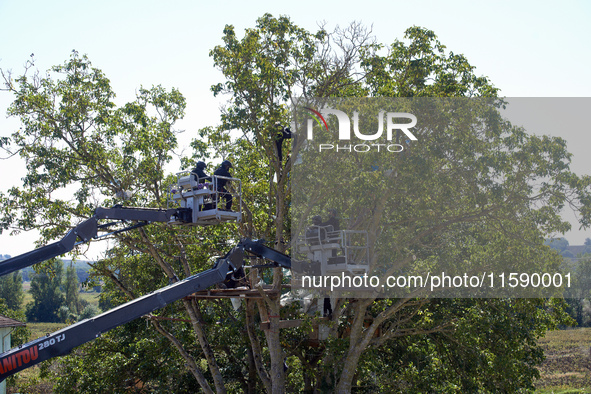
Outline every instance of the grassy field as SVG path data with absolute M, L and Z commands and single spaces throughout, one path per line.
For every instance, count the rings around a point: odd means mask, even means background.
M 79 297 L 81 300 L 85 300 L 90 305 L 92 305 L 98 308 L 99 301 L 99 297 L 100 293 L 96 292 L 91 292 L 89 293 L 85 292 L 81 292 L 80 294 L 79 292 Z
M 30 340 L 33 340 L 59 330 L 69 325 L 65 323 L 27 323 L 27 327 L 31 332 Z
M 16 376 L 16 384 L 7 386 L 7 393 L 49 394 L 54 392 L 52 383 L 40 377 L 40 366 L 38 365 L 19 372 Z M 46 334 L 55 332 L 62 328 L 66 327 L 69 324 L 59 323 L 27 323 L 27 327 L 31 332 L 30 340 L 33 340 L 46 335 Z M 52 363 L 50 361 L 44 363 Z M 49 367 L 51 371 L 51 365 Z
M 79 292 L 79 298 L 86 301 L 90 304 L 98 308 L 99 296 L 99 292 Z M 29 303 L 33 301 L 33 298 L 29 291 L 30 287 L 30 282 L 23 282 L 24 298 L 22 305 L 25 306 Z
M 539 393 L 548 394 L 553 393 L 558 394 L 591 393 L 591 328 L 578 328 L 578 329 L 555 331 L 548 332 L 546 336 L 540 342 L 547 358 L 540 368 L 541 377 L 536 384 Z
M 21 393 L 40 394 L 53 393 L 53 384 L 50 382 L 40 377 L 40 366 L 35 366 L 17 374 L 16 384 L 7 388 L 7 393 Z M 62 323 L 27 323 L 27 328 L 32 332 L 28 340 L 33 340 L 59 330 L 69 325 Z M 98 308 L 99 297 L 99 293 L 95 292 L 80 292 L 79 298 Z M 25 296 L 23 306 L 34 300 L 28 291 L 30 287 L 30 282 L 24 282 Z M 50 361 L 49 369 L 53 368 Z
M 543 394 L 568 394 L 591 393 L 591 328 L 579 328 L 575 329 L 548 332 L 546 336 L 539 341 L 546 355 L 546 361 L 539 367 L 541 377 L 536 383 L 536 393 Z M 32 367 L 18 374 L 17 385 L 8 388 L 8 393 L 52 393 L 52 383 L 39 378 L 39 367 Z M 31 332 L 30 341 L 63 328 L 68 325 L 61 323 L 28 323 L 27 326 Z M 79 295 L 92 304 L 98 304 L 98 293 L 83 293 Z

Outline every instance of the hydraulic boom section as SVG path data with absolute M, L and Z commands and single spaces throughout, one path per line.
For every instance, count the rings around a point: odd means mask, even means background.
M 103 333 L 199 291 L 243 275 L 243 261 L 245 252 L 264 258 L 274 263 L 270 266 L 278 266 L 289 269 L 291 265 L 290 257 L 264 245 L 261 241 L 243 239 L 223 257 L 219 258 L 213 268 L 180 281 L 124 304 L 93 318 L 84 320 L 56 332 L 0 354 L 0 381 L 17 372 L 51 358 L 69 353 L 76 347 L 94 339 Z M 153 209 L 116 206 L 111 208 L 97 208 L 93 216 L 76 226 L 61 240 L 7 260 L 0 263 L 0 276 L 4 275 L 69 252 L 77 245 L 94 239 L 127 231 L 155 222 L 174 224 L 204 225 L 215 224 L 225 221 L 240 221 L 240 214 L 226 210 L 220 215 L 216 206 L 203 210 L 205 202 L 200 200 L 191 200 L 195 205 L 188 204 L 187 194 L 191 194 L 192 199 L 200 196 L 190 188 L 189 192 L 181 193 L 184 202 L 181 207 L 169 209 Z M 125 223 L 125 227 L 110 231 L 110 226 Z M 109 220 L 108 224 L 99 224 L 101 220 Z M 99 230 L 108 232 L 99 237 Z M 194 214 L 197 208 L 201 216 Z
M 291 269 L 292 263 L 291 257 L 271 248 L 264 245 L 262 240 L 258 240 L 242 239 L 237 246 L 259 257 L 264 258 L 268 260 L 273 262 L 275 266 L 279 266 L 286 269 Z
M 93 318 L 84 320 L 56 332 L 0 354 L 0 382 L 15 373 L 48 359 L 70 353 L 74 348 L 92 340 L 104 333 L 116 327 L 148 314 L 173 302 L 214 285 L 223 283 L 243 273 L 243 263 L 245 252 L 273 262 L 263 267 L 273 266 L 291 269 L 291 257 L 264 245 L 262 241 L 255 241 L 243 238 L 238 244 L 216 262 L 213 268 L 180 281 L 124 304 Z M 95 216 L 76 227 L 60 241 L 9 260 L 9 266 L 2 264 L 2 275 L 24 266 L 33 264 L 69 251 L 74 247 L 77 237 L 84 243 L 97 235 L 97 219 L 144 220 L 146 224 L 152 221 L 168 221 L 171 216 L 179 213 L 174 210 L 170 211 L 112 208 L 97 210 Z
M 136 299 L 90 319 L 86 319 L 47 336 L 37 339 L 17 348 L 12 349 L 0 355 L 0 382 L 15 373 L 51 358 L 67 354 L 76 347 L 96 338 L 105 332 L 163 307 L 175 301 L 216 284 L 224 282 L 227 276 L 241 268 L 242 264 L 241 253 L 233 250 L 226 258 L 219 259 L 213 268 Z
M 65 237 L 56 242 L 12 258 L 3 261 L 0 265 L 0 277 L 12 272 L 69 252 L 78 244 L 87 242 L 98 237 L 98 232 L 122 221 L 133 221 L 138 223 L 131 226 L 106 234 L 110 235 L 146 225 L 155 222 L 168 222 L 173 219 L 181 223 L 191 221 L 191 210 L 184 208 L 170 209 L 166 210 L 115 206 L 111 208 L 97 208 L 94 215 L 73 228 Z M 116 220 L 116 222 L 99 225 L 99 221 L 105 219 Z

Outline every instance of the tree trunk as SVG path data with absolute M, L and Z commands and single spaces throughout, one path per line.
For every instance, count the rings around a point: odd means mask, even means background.
M 186 366 L 196 379 L 204 392 L 208 394 L 213 394 L 214 393 L 209 384 L 199 369 L 195 361 L 191 355 L 186 351 L 178 339 L 171 334 L 164 330 L 157 321 L 152 320 L 152 324 L 158 332 L 168 339 L 175 346 L 187 363 Z
M 224 381 L 216 361 L 214 353 L 205 335 L 202 325 L 203 320 L 198 306 L 195 300 L 191 300 L 183 299 L 183 303 L 191 319 L 192 325 L 207 361 L 210 372 L 213 376 L 215 388 L 217 393 L 227 393 L 224 385 Z
M 217 393 L 225 394 L 226 392 L 224 381 L 216 361 L 214 353 L 206 337 L 202 324 L 203 320 L 198 306 L 195 300 L 183 299 L 183 304 L 190 318 L 194 332 L 200 344 L 208 364 L 209 369 L 214 381 L 215 388 Z M 150 240 L 144 229 L 140 229 L 139 232 L 151 255 L 162 269 L 170 280 L 177 281 L 178 277 L 174 271 L 173 267 L 162 258 L 159 253 Z
M 252 348 L 247 349 L 248 367 L 247 390 L 247 394 L 257 394 L 256 386 L 257 378 L 257 371 L 254 357 L 253 353 Z
M 359 300 L 354 309 L 354 315 L 355 317 L 351 328 L 349 350 L 343 360 L 343 367 L 335 391 L 338 393 L 351 393 L 352 382 L 355 375 L 360 357 L 363 351 L 369 343 L 369 338 L 373 337 L 373 333 L 369 336 L 367 332 L 364 332 L 364 323 L 367 306 L 367 302 Z
M 279 298 L 275 300 L 272 300 L 271 305 L 269 305 L 270 313 L 269 315 L 270 329 L 266 331 L 266 335 L 271 362 L 271 368 L 270 375 L 272 386 L 272 394 L 283 394 L 285 391 L 285 382 L 284 357 L 280 341 L 280 332 L 279 328 L 280 314 Z
M 250 340 L 255 367 L 258 375 L 268 393 L 272 392 L 272 383 L 267 371 L 263 365 L 261 347 L 255 331 L 254 323 L 255 305 L 255 301 L 246 299 L 246 328 Z

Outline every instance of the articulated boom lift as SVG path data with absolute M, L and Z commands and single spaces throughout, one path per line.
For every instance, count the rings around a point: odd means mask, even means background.
M 224 256 L 218 259 L 213 268 L 197 274 L 119 306 L 90 319 L 86 319 L 56 332 L 0 354 L 0 381 L 17 372 L 54 357 L 67 354 L 76 347 L 92 340 L 109 330 L 152 312 L 196 292 L 226 281 L 241 272 L 245 252 L 269 260 L 272 266 L 278 266 L 288 269 L 292 268 L 290 257 L 264 245 L 261 241 L 243 239 Z M 73 229 L 61 240 L 29 252 L 4 261 L 0 265 L 0 276 L 67 253 L 77 245 L 98 238 L 98 230 L 108 230 L 111 226 L 124 222 L 135 222 L 127 227 L 110 232 L 102 237 L 134 229 L 155 222 L 159 222 L 183 225 L 205 225 L 216 224 L 228 221 L 241 221 L 240 212 L 226 211 L 217 212 L 217 204 L 205 206 L 208 197 L 219 192 L 209 189 L 205 191 L 181 184 L 174 199 L 181 204 L 181 208 L 161 209 L 133 208 L 117 206 L 110 208 L 98 208 L 92 217 L 84 221 Z M 108 224 L 98 224 L 103 220 L 109 220 Z
M 243 275 L 243 262 L 246 254 L 268 260 L 270 264 L 252 266 L 252 268 L 276 267 L 291 269 L 296 273 L 331 274 L 343 271 L 351 275 L 361 275 L 368 271 L 367 233 L 358 231 L 334 231 L 329 227 L 321 227 L 297 242 L 297 252 L 307 256 L 307 261 L 299 261 L 264 245 L 262 241 L 243 239 L 224 256 L 218 259 L 212 268 L 126 303 L 92 318 L 81 321 L 56 332 L 0 354 L 0 382 L 15 373 L 48 359 L 70 353 L 74 348 L 96 338 L 105 332 L 163 307 L 173 302 L 214 285 L 223 283 L 230 284 Z M 177 173 L 177 184 L 171 192 L 171 200 L 177 208 L 159 209 L 115 206 L 111 208 L 97 208 L 93 216 L 76 226 L 61 240 L 7 260 L 0 263 L 0 276 L 70 252 L 76 245 L 137 228 L 156 222 L 178 225 L 202 226 L 241 221 L 241 189 L 240 180 L 233 178 L 222 178 L 235 186 L 230 190 L 217 190 L 218 181 L 214 175 L 211 183 L 198 183 L 191 173 Z M 229 194 L 236 203 L 237 211 L 222 209 Z M 112 227 L 126 224 L 124 228 Z
M 369 272 L 369 259 L 368 234 L 366 231 L 344 230 L 338 230 L 334 231 L 332 225 L 327 226 L 311 226 L 305 236 L 299 237 L 296 243 L 296 249 L 297 253 L 306 256 L 305 260 L 309 261 L 309 271 L 314 274 L 324 276 L 345 273 L 349 275 L 363 275 Z
M 218 175 L 211 175 L 211 182 L 200 182 L 192 172 L 186 170 L 177 173 L 177 186 L 171 190 L 171 198 L 173 202 L 183 208 L 191 209 L 191 217 L 187 219 L 194 225 L 206 225 L 217 224 L 223 221 L 234 221 L 241 222 L 241 210 L 233 211 L 224 210 L 225 201 L 221 201 L 227 194 L 241 207 L 241 183 L 239 179 L 226 177 Z M 223 181 L 230 182 L 234 186 L 233 190 L 223 191 L 218 189 L 218 185 Z M 174 224 L 185 224 L 182 220 L 178 221 L 174 219 L 169 223 Z

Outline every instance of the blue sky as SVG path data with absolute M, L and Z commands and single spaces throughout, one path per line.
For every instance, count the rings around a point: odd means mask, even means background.
M 177 126 L 184 131 L 187 142 L 201 126 L 216 124 L 221 101 L 213 97 L 209 89 L 212 84 L 222 81 L 221 74 L 213 68 L 209 50 L 221 43 L 222 31 L 226 24 L 234 25 L 238 33 L 255 24 L 257 18 L 266 13 L 290 16 L 293 22 L 312 31 L 324 21 L 328 30 L 357 21 L 371 27 L 378 41 L 387 44 L 402 38 L 405 29 L 415 24 L 433 30 L 450 52 L 463 53 L 476 68 L 476 74 L 487 76 L 508 97 L 591 97 L 591 76 L 589 72 L 591 61 L 591 1 L 497 1 L 493 2 L 447 1 L 280 2 L 276 1 L 241 2 L 237 1 L 207 2 L 187 1 L 78 1 L 0 0 L 0 68 L 19 74 L 30 55 L 34 52 L 37 68 L 43 71 L 66 60 L 73 49 L 88 55 L 94 66 L 103 70 L 110 79 L 119 103 L 132 100 L 139 86 L 160 85 L 179 88 L 187 99 L 187 117 Z M 17 161 L 0 161 L 0 191 L 18 183 L 25 170 Z M 20 236 L 15 239 L 0 235 L 0 253 L 17 254 L 29 250 L 35 239 L 34 235 Z M 584 129 L 567 136 L 571 146 L 582 148 L 591 141 Z M 0 136 L 8 135 L 18 127 L 16 120 L 0 116 Z M 575 152 L 576 171 L 581 172 L 590 167 L 584 150 Z M 11 100 L 10 95 L 0 91 L 0 112 L 4 113 Z M 585 234 L 569 235 L 572 244 L 582 243 Z

